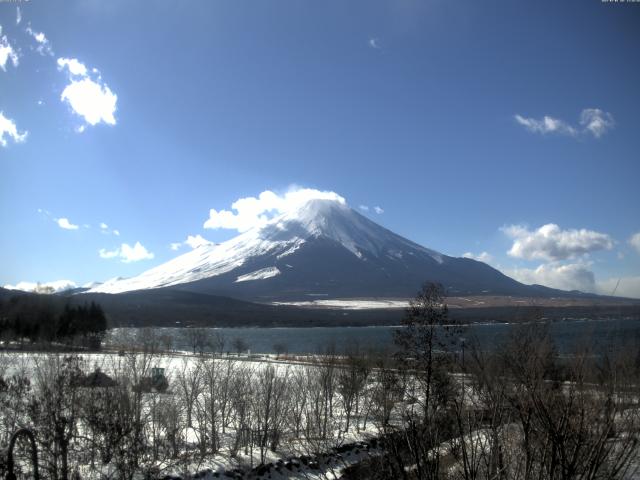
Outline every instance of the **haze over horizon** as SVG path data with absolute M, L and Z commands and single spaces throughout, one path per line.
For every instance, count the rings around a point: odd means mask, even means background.
M 517 5 L 509 2 L 343 2 L 255 4 L 240 2 L 192 2 L 187 9 L 166 1 L 151 8 L 145 2 L 37 1 L 0 4 L 0 139 L 0 286 L 29 289 L 39 282 L 59 288 L 122 276 L 134 276 L 204 243 L 225 241 L 312 197 L 342 201 L 379 224 L 419 244 L 451 256 L 467 256 L 483 261 L 523 283 L 640 298 L 640 213 L 638 116 L 640 71 L 634 49 L 640 40 L 640 6 L 595 2 L 537 2 Z

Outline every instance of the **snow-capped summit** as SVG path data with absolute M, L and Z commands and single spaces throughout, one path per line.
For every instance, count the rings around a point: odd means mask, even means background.
M 476 293 L 488 290 L 495 293 L 513 293 L 522 285 L 483 263 L 468 259 L 450 257 L 423 247 L 388 230 L 350 208 L 340 196 L 334 199 L 313 199 L 300 204 L 262 225 L 249 230 L 226 242 L 216 245 L 204 245 L 132 278 L 109 281 L 90 290 L 94 292 L 116 293 L 138 290 L 170 287 L 193 291 L 246 298 L 271 300 L 292 299 L 307 299 L 311 297 L 407 297 L 413 295 L 424 281 L 439 281 L 449 288 L 462 293 Z

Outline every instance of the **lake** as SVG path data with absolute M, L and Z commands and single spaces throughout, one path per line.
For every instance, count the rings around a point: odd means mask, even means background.
M 393 332 L 401 327 L 385 326 L 364 327 L 262 328 L 215 328 L 225 339 L 224 351 L 233 351 L 231 344 L 234 340 L 240 338 L 249 346 L 251 353 L 275 353 L 274 346 L 278 344 L 283 345 L 287 353 L 298 354 L 318 353 L 326 349 L 327 345 L 335 345 L 337 352 L 358 344 L 361 348 L 393 349 Z M 640 339 L 640 319 L 627 318 L 625 319 L 591 320 L 564 320 L 550 323 L 550 331 L 560 353 L 571 353 L 581 343 L 587 339 L 598 350 L 605 348 L 616 348 L 626 343 Z M 467 344 L 474 340 L 484 349 L 490 350 L 499 347 L 517 326 L 513 324 L 494 323 L 490 324 L 471 324 L 461 335 Z M 172 348 L 179 350 L 190 350 L 184 335 L 185 328 L 155 328 L 158 334 L 172 337 Z M 130 328 L 111 330 L 106 340 L 114 339 L 124 331 L 136 334 L 141 329 Z

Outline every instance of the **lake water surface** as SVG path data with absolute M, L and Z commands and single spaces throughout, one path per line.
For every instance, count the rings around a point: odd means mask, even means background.
M 324 351 L 328 345 L 334 345 L 338 352 L 356 344 L 361 348 L 393 349 L 393 334 L 400 327 L 386 326 L 365 327 L 263 328 L 213 328 L 225 338 L 225 351 L 233 351 L 232 342 L 239 337 L 249 346 L 251 353 L 274 353 L 274 346 L 278 344 L 283 345 L 288 353 L 301 354 L 316 353 Z M 626 343 L 640 339 L 640 319 L 585 320 L 568 320 L 550 323 L 550 331 L 560 353 L 571 353 L 577 346 L 588 340 L 596 349 L 617 348 Z M 483 349 L 499 348 L 517 326 L 513 324 L 474 324 L 467 327 L 460 335 L 467 344 L 475 340 Z M 156 328 L 155 332 L 172 338 L 172 348 L 179 350 L 190 350 L 189 345 L 185 337 L 183 328 Z M 136 334 L 141 329 L 112 329 L 108 338 L 115 338 L 124 331 Z

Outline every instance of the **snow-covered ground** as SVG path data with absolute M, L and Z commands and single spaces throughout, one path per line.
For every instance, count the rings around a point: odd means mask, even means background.
M 270 479 L 283 478 L 338 478 L 343 468 L 375 453 L 363 442 L 378 435 L 379 431 L 373 418 L 364 422 L 352 419 L 350 428 L 345 432 L 343 428 L 345 414 L 336 396 L 331 424 L 333 428 L 326 439 L 307 442 L 301 437 L 283 440 L 276 452 L 266 448 L 264 462 L 272 465 L 262 468 L 262 475 L 254 471 L 240 478 Z M 163 368 L 169 383 L 169 390 L 160 396 L 168 397 L 175 396 L 177 404 L 182 402 L 179 378 L 188 378 L 196 370 L 204 368 L 202 362 L 213 361 L 221 371 L 232 363 L 239 373 L 248 372 L 259 382 L 258 375 L 268 366 L 275 368 L 279 377 L 301 379 L 313 369 L 314 357 L 298 357 L 292 361 L 279 359 L 277 355 L 261 355 L 259 360 L 246 355 L 214 359 L 209 356 L 190 355 L 186 352 L 155 355 L 148 367 Z M 216 478 L 224 472 L 248 471 L 261 463 L 259 447 L 255 446 L 232 453 L 231 446 L 237 433 L 231 424 L 220 437 L 221 447 L 216 454 L 197 455 L 192 453 L 185 461 L 165 462 L 159 465 L 164 474 L 188 479 L 190 474 L 200 474 L 196 478 Z M 52 354 L 44 353 L 18 352 L 0 352 L 0 379 L 16 375 L 34 379 L 38 377 L 38 369 L 42 369 Z M 80 355 L 83 370 L 87 373 L 98 370 L 116 378 L 123 364 L 131 360 L 131 353 L 123 356 L 114 353 L 89 353 Z M 180 433 L 186 449 L 195 452 L 202 435 L 194 415 L 193 427 L 187 427 Z M 80 468 L 84 474 L 83 478 L 96 478 L 100 475 L 112 475 L 114 471 L 111 465 L 98 466 L 92 469 L 86 464 Z M 352 443 L 354 447 L 337 453 L 331 449 Z M 147 414 L 153 418 L 150 408 L 157 398 L 147 404 Z M 315 458 L 314 452 L 323 451 L 328 455 Z
M 376 309 L 401 309 L 409 306 L 409 301 L 405 300 L 381 299 L 326 299 L 328 300 L 318 299 L 320 300 L 291 302 L 272 302 L 276 305 L 288 305 L 305 307 L 326 308 L 333 308 L 347 310 Z

